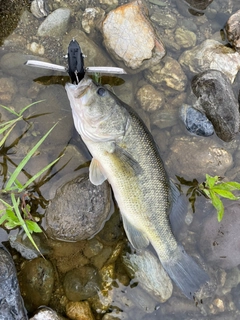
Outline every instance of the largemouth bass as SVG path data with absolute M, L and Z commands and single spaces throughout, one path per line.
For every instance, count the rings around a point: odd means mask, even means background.
M 158 148 L 146 126 L 133 109 L 120 100 L 111 92 L 104 87 L 96 85 L 91 79 L 86 77 L 77 85 L 67 83 L 65 87 L 70 101 L 75 126 L 89 150 L 93 158 L 90 165 L 89 172 L 90 181 L 97 186 L 107 179 L 110 183 L 121 213 L 124 227 L 126 234 L 133 247 L 137 249 L 145 249 L 151 242 L 164 268 L 171 278 L 188 298 L 193 298 L 194 295 L 208 279 L 207 275 L 177 242 L 171 230 L 169 219 L 169 210 L 177 205 L 170 205 L 174 201 L 176 188 L 172 187 L 159 154 Z

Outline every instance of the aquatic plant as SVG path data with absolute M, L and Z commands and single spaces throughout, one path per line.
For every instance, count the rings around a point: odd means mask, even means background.
M 28 189 L 37 178 L 38 178 L 61 158 L 59 157 L 55 160 L 36 173 L 23 184 L 18 180 L 18 176 L 23 170 L 25 166 L 57 124 L 57 122 L 33 147 L 16 167 L 13 172 L 8 172 L 8 179 L 3 189 L 0 189 L 0 202 L 4 205 L 4 209 L 0 210 L 0 225 L 3 225 L 7 229 L 12 229 L 18 227 L 22 227 L 31 242 L 38 252 L 41 254 L 31 235 L 34 232 L 42 232 L 42 230 L 36 222 L 34 217 L 30 214 L 31 210 L 30 205 L 25 203 L 25 198 L 28 194 Z M 43 101 L 37 101 L 25 107 L 18 113 L 8 107 L 0 105 L 4 109 L 13 114 L 16 118 L 12 120 L 4 122 L 0 124 L 0 134 L 4 134 L 0 142 L 0 148 L 3 148 L 5 142 L 18 121 L 28 119 L 23 117 L 23 113 L 34 104 L 42 102 Z M 8 195 L 10 203 L 7 202 L 4 195 Z
M 186 195 L 189 196 L 189 200 L 192 206 L 193 212 L 195 212 L 195 205 L 196 197 L 202 195 L 209 199 L 217 211 L 217 218 L 220 223 L 224 215 L 224 206 L 221 198 L 224 198 L 232 200 L 239 200 L 240 196 L 235 196 L 232 191 L 240 190 L 240 183 L 232 181 L 222 182 L 223 178 L 218 176 L 213 177 L 207 174 L 206 175 L 206 180 L 202 183 L 200 183 L 195 179 L 192 181 L 185 180 L 184 178 L 177 176 L 177 178 L 181 184 L 189 186 Z

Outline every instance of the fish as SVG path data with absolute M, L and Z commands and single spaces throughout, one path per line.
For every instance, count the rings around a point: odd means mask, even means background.
M 145 250 L 151 243 L 163 267 L 171 278 L 187 298 L 193 299 L 195 294 L 209 279 L 207 274 L 184 249 L 182 245 L 178 243 L 172 232 L 169 217 L 170 212 L 177 209 L 178 190 L 168 177 L 156 143 L 143 121 L 133 109 L 122 101 L 113 93 L 105 87 L 97 84 L 91 79 L 85 75 L 78 85 L 67 83 L 65 87 L 71 107 L 75 127 L 92 156 L 89 168 L 89 179 L 95 185 L 100 185 L 107 179 L 111 186 L 121 214 L 124 228 L 128 239 L 136 250 Z

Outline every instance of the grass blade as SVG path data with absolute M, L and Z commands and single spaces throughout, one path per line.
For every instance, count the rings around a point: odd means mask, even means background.
M 5 188 L 6 191 L 10 191 L 13 184 L 15 180 L 26 164 L 30 159 L 39 147 L 47 137 L 57 124 L 57 123 L 38 141 L 38 142 L 28 153 L 24 158 L 19 164 L 10 177 L 5 187 Z
M 15 126 L 15 124 L 14 124 L 5 135 L 0 142 L 0 147 L 2 147 L 6 140 L 9 135 Z
M 35 249 L 42 255 L 40 251 L 32 237 L 24 220 L 23 219 L 19 210 L 19 198 L 18 201 L 17 201 L 14 194 L 12 192 L 11 194 L 11 198 L 13 205 L 15 211 L 18 219 L 19 219 L 21 225 L 28 237 Z
M 19 116 L 23 116 L 21 115 L 29 108 L 34 105 L 42 102 L 46 100 L 40 100 L 35 102 L 34 102 L 28 105 L 21 109 L 20 113 L 19 111 Z
M 1 129 L 0 130 L 0 134 L 4 133 L 4 132 L 12 126 L 16 124 L 16 122 L 20 120 L 21 118 L 22 120 L 22 117 L 18 117 L 17 119 L 12 120 L 7 123 L 9 124 L 7 124 Z
M 19 116 L 19 114 L 10 108 L 3 105 L 0 105 L 0 107 L 4 108 L 5 109 L 9 112 L 17 116 Z
M 24 189 L 25 189 L 34 181 L 42 174 L 57 162 L 63 155 L 62 155 L 56 159 L 46 166 L 32 177 L 24 184 L 20 190 L 21 193 Z

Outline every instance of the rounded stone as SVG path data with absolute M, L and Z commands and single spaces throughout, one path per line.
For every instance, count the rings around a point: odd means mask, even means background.
M 87 299 L 91 297 L 96 294 L 100 287 L 100 277 L 97 270 L 93 267 L 89 266 L 85 266 L 80 268 L 69 271 L 65 276 L 63 283 L 64 290 L 66 295 L 69 300 L 74 301 L 79 301 Z
M 71 10 L 66 8 L 59 8 L 51 13 L 42 23 L 39 27 L 37 33 L 38 36 L 45 36 L 58 37 L 64 35 L 67 30 L 71 15 Z
M 91 237 L 102 229 L 104 223 L 108 217 L 110 210 L 110 188 L 108 183 L 106 182 L 99 186 L 94 186 L 90 181 L 88 177 L 88 173 L 84 173 L 71 181 L 65 184 L 57 190 L 55 198 L 51 202 L 46 211 L 46 231 L 49 236 L 54 239 L 73 241 L 77 241 L 87 239 Z
M 54 281 L 54 273 L 52 264 L 48 261 L 42 258 L 37 258 L 30 261 L 25 262 L 21 271 L 18 278 L 22 296 L 26 307 L 29 312 L 36 310 L 39 306 L 44 305 L 48 305 L 52 294 Z

